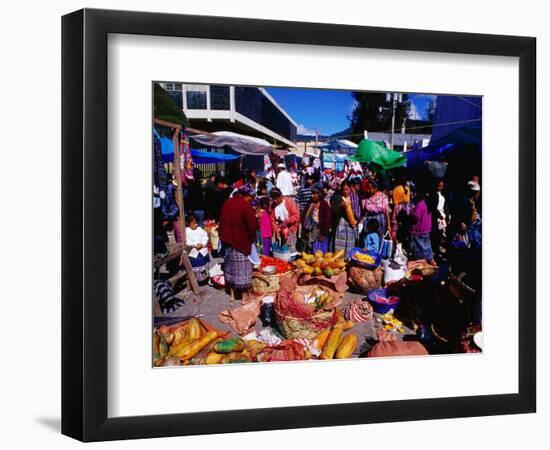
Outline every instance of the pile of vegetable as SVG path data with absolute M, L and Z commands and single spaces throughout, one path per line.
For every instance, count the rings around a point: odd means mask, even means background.
M 380 316 L 379 319 L 384 325 L 384 329 L 387 331 L 397 331 L 403 333 L 404 331 L 403 324 L 401 321 L 394 317 L 392 313 L 387 313 L 385 314 Z
M 353 257 L 353 259 L 355 259 L 361 262 L 368 264 L 374 264 L 376 261 L 374 257 L 368 254 L 362 253 L 356 253 Z
M 357 345 L 358 340 L 356 335 L 353 333 L 344 336 L 344 332 L 352 328 L 353 326 L 353 321 L 340 321 L 331 329 L 325 329 L 316 337 L 313 344 L 315 348 L 321 351 L 319 359 L 343 359 L 351 357 Z
M 164 366 L 201 365 L 252 362 L 256 361 L 256 355 L 268 345 L 258 340 L 251 340 L 245 341 L 239 337 L 224 338 L 215 330 L 208 330 L 198 319 L 194 318 L 186 322 L 180 323 L 170 327 L 162 326 L 153 333 L 153 363 L 155 367 Z
M 357 336 L 352 332 L 345 336 L 343 335 L 354 327 L 353 320 L 345 320 L 341 315 L 334 326 L 321 331 L 313 340 L 307 340 L 307 344 L 297 339 L 284 340 L 271 345 L 259 339 L 244 339 L 238 336 L 234 337 L 228 337 L 204 324 L 195 318 L 188 321 L 171 326 L 162 326 L 154 331 L 153 340 L 153 363 L 155 367 L 166 366 L 201 365 L 244 363 L 262 361 L 279 361 L 317 359 L 339 359 L 351 357 L 357 345 Z
M 190 364 L 191 360 L 218 337 L 218 332 L 213 330 L 208 332 L 197 319 L 194 318 L 189 321 L 172 326 L 162 326 L 153 334 L 153 362 L 154 366 L 174 366 L 186 364 Z
M 333 302 L 334 298 L 329 291 L 320 286 L 315 289 L 309 294 L 304 297 L 305 303 L 308 304 L 315 304 L 315 310 L 319 310 L 326 305 Z
M 344 260 L 345 253 L 343 250 L 339 250 L 334 253 L 330 252 L 324 253 L 322 251 L 318 251 L 314 254 L 310 254 L 303 252 L 301 254 L 301 258 L 296 260 L 294 263 L 296 267 L 308 275 L 318 276 L 323 275 L 329 278 L 340 274 L 346 268 L 346 263 Z
M 266 267 L 271 266 L 275 266 L 277 269 L 276 274 L 282 274 L 286 273 L 291 270 L 292 266 L 286 261 L 280 259 L 267 256 L 261 256 L 260 259 L 261 263 L 260 266 L 260 270 Z

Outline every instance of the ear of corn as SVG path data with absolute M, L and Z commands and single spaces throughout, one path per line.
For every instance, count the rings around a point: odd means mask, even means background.
M 351 333 L 343 338 L 336 352 L 336 358 L 341 359 L 350 358 L 357 344 L 357 335 Z
M 332 359 L 342 338 L 343 332 L 343 328 L 340 324 L 336 324 L 332 330 L 331 330 L 326 343 L 320 356 L 320 359 Z

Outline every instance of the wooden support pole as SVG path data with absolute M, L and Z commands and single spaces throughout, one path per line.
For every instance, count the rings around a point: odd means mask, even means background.
M 182 234 L 183 243 L 182 248 L 181 261 L 185 267 L 187 274 L 190 286 L 194 294 L 198 295 L 200 291 L 197 281 L 190 262 L 189 257 L 185 248 L 186 236 L 184 201 L 182 190 L 183 185 L 180 167 L 179 134 L 180 136 L 181 127 L 178 126 L 173 129 L 173 138 L 174 154 L 173 169 L 177 184 L 176 199 L 179 209 L 179 216 L 178 220 Z

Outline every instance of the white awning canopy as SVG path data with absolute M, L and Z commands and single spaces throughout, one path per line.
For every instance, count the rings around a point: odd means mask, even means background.
M 222 147 L 227 146 L 239 153 L 247 155 L 263 155 L 268 154 L 274 150 L 274 147 L 267 141 L 260 138 L 244 135 L 228 131 L 220 131 L 211 133 L 195 135 L 191 135 L 190 138 L 201 144 L 213 147 Z

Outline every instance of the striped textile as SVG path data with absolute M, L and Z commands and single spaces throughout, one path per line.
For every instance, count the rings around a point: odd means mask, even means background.
M 352 320 L 357 323 L 364 322 L 373 319 L 373 311 L 372 307 L 368 302 L 364 301 L 356 301 L 347 305 L 344 309 L 343 313 L 346 320 Z
M 345 254 L 345 258 L 349 258 L 349 254 L 352 248 L 355 246 L 359 236 L 357 228 L 352 228 L 347 221 L 343 218 L 341 218 L 335 231 L 334 240 L 334 251 L 344 250 Z
M 305 213 L 307 207 L 311 199 L 312 193 L 312 189 L 308 187 L 301 187 L 299 190 L 296 198 L 299 208 L 302 213 Z
M 241 289 L 247 289 L 251 287 L 252 275 L 253 267 L 247 256 L 232 247 L 227 245 L 224 261 L 224 273 L 226 286 Z

